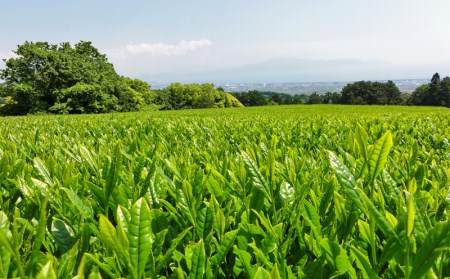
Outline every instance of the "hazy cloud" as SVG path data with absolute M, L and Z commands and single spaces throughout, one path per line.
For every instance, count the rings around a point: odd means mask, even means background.
M 187 52 L 197 50 L 198 48 L 210 46 L 213 44 L 210 40 L 190 40 L 188 41 L 184 40 L 176 44 L 154 43 L 129 44 L 122 48 L 109 50 L 105 52 L 111 56 L 118 57 L 123 57 L 129 55 L 136 55 L 145 54 L 155 56 L 178 56 L 186 54 Z

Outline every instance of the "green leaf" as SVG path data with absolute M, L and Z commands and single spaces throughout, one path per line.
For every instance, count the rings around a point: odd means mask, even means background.
M 73 245 L 75 244 L 76 240 L 73 235 L 70 231 L 69 227 L 62 221 L 58 219 L 54 218 L 52 222 L 52 234 L 57 248 L 60 253 L 63 254 L 70 250 Z
M 192 228 L 193 227 L 188 227 L 179 234 L 177 236 L 175 239 L 173 239 L 170 247 L 163 256 L 157 257 L 158 261 L 156 270 L 156 274 L 160 273 L 161 270 L 167 265 L 174 255 L 174 250 L 175 252 L 177 248 L 186 235 Z
M 373 269 L 371 265 L 367 256 L 363 254 L 360 250 L 352 245 L 350 248 L 351 250 L 351 254 L 355 257 L 356 263 L 358 267 L 362 272 L 364 278 L 367 279 L 372 279 L 379 278 Z
M 287 205 L 291 205 L 293 201 L 295 195 L 295 191 L 293 187 L 288 182 L 284 181 L 281 183 L 280 190 L 280 196 L 282 200 L 285 204 L 287 207 Z
M 212 230 L 213 224 L 213 218 L 211 209 L 209 207 L 205 207 L 200 210 L 198 216 L 197 215 L 196 227 L 197 225 L 196 231 L 199 238 L 206 240 L 207 237 Z
M 11 258 L 11 254 L 7 249 L 7 248 L 3 246 L 2 241 L 0 241 L 0 278 L 7 278 L 10 266 Z M 2 237 L 1 234 L 0 232 L 0 237 Z
M 92 219 L 93 217 L 93 212 L 91 207 L 86 205 L 82 200 L 75 192 L 70 189 L 64 188 L 61 189 L 65 191 L 71 202 L 82 216 L 83 218 L 88 219 Z
M 89 259 L 91 260 L 104 272 L 111 278 L 115 279 L 117 276 L 111 269 L 111 267 L 107 264 L 100 262 L 94 255 L 87 253 L 82 257 L 90 258 Z M 80 265 L 78 269 L 78 270 L 79 277 L 83 272 L 84 274 L 84 267 L 80 262 Z
M 273 265 L 269 258 L 267 253 L 263 252 L 263 247 L 259 247 L 262 245 L 257 245 L 254 239 L 253 242 L 248 244 L 248 246 L 252 248 L 253 252 L 252 253 L 255 257 L 259 263 L 263 263 L 263 265 L 269 269 L 273 269 Z
M 251 262 L 252 256 L 246 251 L 239 249 L 235 244 L 233 247 L 233 253 L 237 255 L 240 262 L 243 268 L 243 269 L 249 279 L 254 277 L 256 272 Z
M 79 145 L 80 155 L 84 162 L 86 162 L 89 167 L 93 173 L 98 174 L 99 174 L 99 168 L 97 163 L 92 154 L 85 146 L 81 145 Z
M 261 191 L 264 195 L 269 201 L 272 201 L 272 192 L 269 185 L 263 175 L 258 168 L 257 165 L 251 157 L 244 151 L 242 151 L 241 154 L 246 165 L 251 175 L 252 179 L 252 185 Z
M 362 154 L 365 162 L 369 161 L 368 160 L 368 153 L 367 149 L 368 135 L 365 129 L 358 123 L 355 135 L 355 139 L 358 145 L 360 153 Z
M 0 211 L 0 231 L 1 229 L 5 230 L 9 230 L 10 224 L 10 223 L 6 214 L 2 211 Z
M 412 194 L 407 193 L 407 227 L 406 225 L 407 231 L 407 237 L 410 237 L 414 227 L 415 214 L 414 197 Z
M 39 273 L 36 277 L 36 279 L 57 279 L 57 276 L 55 271 L 53 268 L 53 262 L 51 261 L 49 261 L 46 265 L 42 267 L 41 271 Z
M 370 227 L 368 223 L 364 221 L 360 220 L 357 221 L 358 225 L 358 229 L 360 234 L 360 236 L 366 243 L 370 243 L 369 237 L 370 235 Z
M 6 231 L 2 229 L 0 229 L 0 247 L 4 248 L 7 252 L 11 254 L 15 254 L 14 251 L 12 244 L 9 239 L 7 233 L 10 231 Z
M 391 226 L 387 219 L 375 206 L 372 202 L 362 190 L 360 190 L 361 197 L 362 197 L 365 204 L 374 218 L 376 222 L 377 227 L 381 229 L 385 236 L 393 236 L 400 242 L 399 238 L 397 234 L 393 228 Z
M 212 268 L 215 269 L 220 265 L 231 247 L 233 246 L 237 236 L 239 229 L 231 231 L 230 231 L 226 233 L 225 234 L 222 240 L 216 249 L 217 253 L 213 256 L 211 260 Z
M 338 274 L 343 274 L 348 271 L 349 267 L 350 266 L 348 257 L 346 251 L 338 244 L 326 238 L 320 242 L 320 245 L 325 255 L 328 262 L 333 265 L 333 267 L 340 273 Z
M 130 213 L 131 217 L 129 224 L 129 231 L 128 233 L 130 261 L 133 268 L 137 275 L 137 278 L 142 278 L 147 261 L 150 253 L 151 245 L 154 240 L 154 236 L 151 230 L 151 225 L 150 210 L 144 198 L 139 198 L 133 205 Z
M 117 233 L 117 238 L 119 242 L 121 247 L 126 248 L 130 247 L 129 246 L 129 242 L 128 238 L 129 232 L 129 221 L 131 218 L 130 213 L 125 208 L 120 205 L 117 208 L 117 223 L 116 227 Z
M 101 239 L 102 239 L 106 246 L 114 251 L 121 261 L 122 265 L 127 267 L 129 263 L 129 256 L 128 251 L 126 251 L 123 243 L 118 239 L 117 235 L 116 230 L 109 220 L 104 215 L 100 215 L 99 223 Z
M 335 173 L 338 180 L 344 191 L 351 200 L 353 202 L 357 205 L 360 210 L 366 213 L 368 208 L 362 203 L 362 197 L 356 182 L 353 176 L 348 169 L 332 151 L 329 151 L 329 158 L 331 166 Z
M 106 182 L 104 187 L 105 195 L 106 214 L 108 214 L 107 210 L 109 207 L 108 201 L 117 183 L 119 177 L 119 173 L 122 165 L 122 147 L 120 143 L 116 145 L 116 146 L 113 153 L 113 158 L 111 159 L 106 172 Z
M 436 262 L 437 258 L 440 256 L 442 251 L 450 248 L 450 219 L 449 221 L 436 223 L 436 224 L 428 233 L 426 237 L 425 241 L 422 245 L 418 250 L 413 261 L 411 274 L 412 278 L 422 278 L 428 271 Z
M 315 207 L 309 202 L 304 200 L 303 205 L 303 216 L 314 232 L 317 241 L 321 242 L 321 235 L 322 237 L 320 218 Z
M 52 179 L 50 174 L 42 160 L 36 157 L 36 158 L 33 159 L 33 164 L 39 175 L 47 185 L 52 186 L 54 185 L 53 179 Z
M 382 171 L 385 165 L 388 160 L 389 153 L 393 145 L 392 136 L 390 131 L 387 131 L 375 144 L 373 147 L 372 152 L 370 156 L 369 163 L 369 176 L 370 180 L 375 180 Z
M 190 245 L 190 247 L 192 250 L 192 255 L 186 255 L 186 257 L 191 257 L 190 262 L 191 260 L 191 268 L 189 269 L 189 273 L 188 278 L 196 279 L 198 278 L 202 278 L 205 273 L 206 263 L 206 257 L 204 243 L 202 238 L 198 243 Z
M 44 201 L 41 203 L 41 207 L 39 211 L 39 218 L 38 225 L 35 232 L 35 236 L 33 244 L 33 251 L 36 252 L 40 250 L 43 241 L 46 233 L 47 215 L 47 211 L 48 199 L 44 197 Z
M 273 279 L 282 279 L 282 278 L 279 271 L 277 266 L 279 265 L 275 264 L 270 274 L 270 278 Z
M 254 279 L 269 279 L 271 278 L 271 274 L 266 270 L 262 267 L 258 267 L 258 268 L 253 278 Z

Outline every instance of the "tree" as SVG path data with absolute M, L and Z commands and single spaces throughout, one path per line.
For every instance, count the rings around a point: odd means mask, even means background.
M 180 83 L 172 83 L 164 90 L 158 90 L 155 102 L 159 105 L 162 110 L 198 108 L 212 108 L 235 107 L 243 106 L 238 100 L 222 90 L 215 89 L 213 84 L 208 83 L 202 84 L 188 84 L 184 85 Z
M 438 106 L 445 106 L 450 107 L 450 77 L 445 77 L 442 81 L 438 73 L 435 73 L 431 79 L 430 83 L 419 86 L 411 95 L 410 104 L 415 105 Z
M 315 92 L 309 96 L 308 104 L 322 104 L 323 102 L 322 96 L 320 95 L 316 92 Z
M 341 94 L 340 102 L 344 104 L 356 104 L 379 105 L 393 105 L 401 103 L 401 93 L 397 86 L 391 81 L 388 81 L 387 83 L 364 81 L 359 81 L 347 85 L 342 89 Z
M 251 90 L 251 91 L 239 93 L 234 93 L 233 95 L 245 106 L 261 106 L 268 105 L 268 99 L 267 97 L 263 95 L 263 93 L 257 90 Z
M 2 114 L 25 114 L 39 112 L 64 113 L 97 113 L 115 111 L 124 111 L 137 110 L 152 100 L 148 84 L 140 81 L 123 78 L 116 73 L 113 65 L 109 63 L 105 55 L 100 53 L 91 43 L 82 41 L 72 46 L 68 43 L 63 43 L 59 45 L 53 45 L 46 42 L 39 42 L 35 43 L 27 42 L 19 46 L 15 53 L 17 57 L 6 60 L 6 68 L 0 71 L 0 79 L 4 80 L 4 89 L 2 93 L 4 97 L 8 96 L 12 101 L 0 109 Z
M 322 96 L 324 105 L 325 104 L 340 104 L 341 94 L 337 92 L 328 92 L 324 95 Z
M 278 93 L 274 93 L 270 98 L 269 100 L 273 103 L 276 104 L 282 104 L 283 102 L 283 101 L 280 94 Z

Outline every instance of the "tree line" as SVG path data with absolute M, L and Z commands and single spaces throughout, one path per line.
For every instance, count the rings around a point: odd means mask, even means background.
M 391 81 L 384 83 L 380 82 L 360 81 L 346 85 L 340 92 L 328 92 L 324 94 L 312 93 L 306 103 L 311 104 L 342 104 L 365 105 L 405 105 L 428 106 L 441 106 L 450 107 L 450 78 L 448 77 L 441 79 L 439 74 L 435 73 L 428 84 L 421 85 L 411 93 L 402 93 L 395 84 Z
M 300 94 L 292 95 L 283 93 L 279 93 L 268 91 L 250 90 L 246 92 L 242 92 L 230 93 L 235 97 L 245 106 L 254 106 L 277 105 L 299 104 L 303 104 L 308 101 L 308 96 L 304 94 Z
M 16 57 L 5 60 L 5 69 L 0 70 L 0 115 L 23 115 L 33 113 L 44 113 L 67 114 L 121 112 L 141 110 L 151 105 L 163 110 L 198 108 L 212 108 L 296 104 L 346 104 L 369 105 L 405 105 L 450 106 L 450 77 L 440 78 L 438 73 L 434 74 L 430 82 L 419 87 L 412 93 L 402 93 L 392 81 L 384 82 L 360 81 L 348 84 L 340 92 L 314 93 L 309 96 L 303 94 L 297 95 L 251 90 L 247 92 L 227 93 L 221 88 L 215 88 L 213 84 L 188 84 L 174 83 L 162 90 L 152 90 L 149 84 L 141 80 L 124 77 L 117 74 L 112 64 L 108 62 L 106 55 L 102 54 L 89 42 L 81 41 L 73 46 L 68 43 L 55 45 L 44 42 L 31 43 L 27 42 L 19 46 L 15 52 Z
M 0 115 L 22 115 L 38 113 L 73 114 L 139 111 L 151 105 L 155 105 L 161 109 L 210 108 L 215 107 L 234 107 L 242 105 L 236 98 L 229 94 L 217 89 L 211 84 L 195 84 L 183 85 L 179 83 L 175 83 L 162 90 L 156 91 L 152 90 L 149 84 L 141 80 L 124 77 L 117 74 L 112 64 L 108 62 L 106 55 L 100 53 L 91 43 L 82 41 L 73 46 L 68 43 L 64 43 L 57 45 L 44 42 L 31 43 L 27 42 L 19 46 L 15 52 L 16 57 L 5 60 L 5 69 L 0 70 Z

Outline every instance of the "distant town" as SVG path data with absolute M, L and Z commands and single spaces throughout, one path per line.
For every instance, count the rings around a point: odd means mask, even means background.
M 296 95 L 294 94 L 304 94 L 309 95 L 313 93 L 323 94 L 329 92 L 340 92 L 342 88 L 354 81 L 349 81 L 347 82 L 303 82 L 281 83 L 233 83 L 215 84 L 216 87 L 222 88 L 227 92 L 246 92 L 251 90 L 266 91 Z M 412 92 L 420 85 L 428 83 L 429 79 L 403 79 L 401 80 L 392 80 L 402 92 Z M 152 84 L 152 89 L 164 89 L 169 84 Z M 386 82 L 386 80 L 380 82 Z

